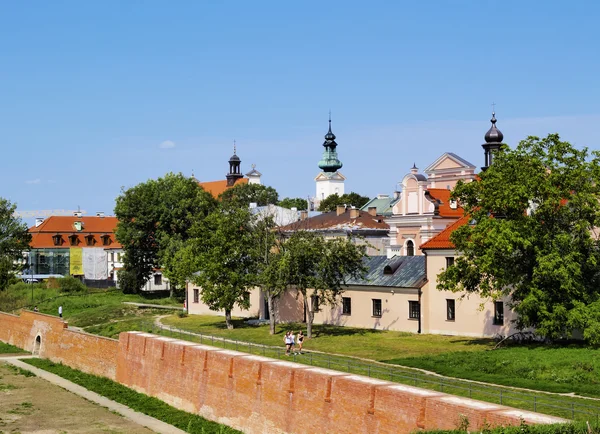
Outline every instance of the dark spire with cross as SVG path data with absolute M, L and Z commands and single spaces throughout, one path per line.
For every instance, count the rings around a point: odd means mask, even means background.
M 229 160 L 229 172 L 226 176 L 227 182 L 227 186 L 233 186 L 237 180 L 243 177 L 240 166 L 241 165 L 241 161 L 237 154 L 236 146 L 236 142 L 234 139 L 233 144 L 233 154 Z
M 482 170 L 486 170 L 490 166 L 492 165 L 494 153 L 498 151 L 501 147 L 503 139 L 503 134 L 496 126 L 497 121 L 495 115 L 495 103 L 492 103 L 493 110 L 492 113 L 492 117 L 490 121 L 492 125 L 485 135 L 484 137 L 486 143 L 481 146 L 484 148 L 485 166 L 482 167 Z

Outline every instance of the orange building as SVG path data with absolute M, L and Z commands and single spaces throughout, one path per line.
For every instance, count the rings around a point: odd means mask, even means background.
M 101 212 L 96 216 L 82 216 L 80 212 L 72 216 L 52 216 L 44 220 L 36 218 L 36 224 L 28 230 L 32 234 L 31 249 L 28 256 L 29 269 L 25 274 L 33 275 L 43 279 L 47 275 L 80 276 L 86 280 L 111 281 L 114 277 L 109 270 L 108 259 L 108 250 L 120 251 L 121 246 L 117 241 L 114 233 L 118 221 L 116 217 L 104 216 Z

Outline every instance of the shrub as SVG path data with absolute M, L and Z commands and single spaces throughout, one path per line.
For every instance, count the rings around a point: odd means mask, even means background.
M 46 282 L 46 288 L 53 289 L 59 289 L 60 287 L 60 283 L 57 278 L 53 277 L 49 277 Z
M 79 280 L 73 277 L 66 277 L 58 279 L 58 284 L 62 292 L 71 293 L 78 292 L 82 292 L 86 291 L 87 287 Z

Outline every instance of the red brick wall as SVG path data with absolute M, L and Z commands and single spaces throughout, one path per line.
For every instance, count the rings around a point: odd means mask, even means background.
M 119 345 L 119 341 L 68 329 L 66 322 L 59 318 L 53 316 L 27 311 L 23 311 L 20 316 L 0 313 L 0 340 L 32 352 L 38 335 L 41 341 L 39 352 L 40 356 L 55 362 L 60 362 L 82 371 L 114 379 L 116 378 L 116 357 Z
M 25 311 L 20 317 L 0 313 L 0 340 L 31 351 L 38 333 L 42 338 L 41 356 L 64 363 L 75 368 L 113 379 L 136 390 L 161 399 L 174 406 L 250 433 L 408 433 L 418 429 L 455 428 L 461 424 L 461 415 L 468 419 L 470 431 L 479 429 L 485 424 L 519 425 L 522 419 L 531 423 L 557 423 L 560 419 L 389 382 L 221 349 L 139 332 L 122 333 L 118 341 L 69 330 L 64 322 L 57 318 Z

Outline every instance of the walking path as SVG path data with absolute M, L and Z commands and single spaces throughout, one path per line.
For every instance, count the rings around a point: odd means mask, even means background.
M 121 302 L 124 304 L 131 305 L 144 308 L 154 308 L 158 309 L 175 310 L 185 310 L 185 308 L 180 306 L 165 305 L 151 304 L 144 303 L 130 302 Z
M 183 434 L 186 432 L 171 425 L 149 416 L 142 413 L 137 412 L 126 406 L 109 399 L 56 375 L 23 362 L 20 359 L 37 357 L 35 356 L 11 356 L 0 358 L 0 360 L 33 373 L 39 377 L 63 388 L 90 401 L 114 411 L 133 422 L 162 434 Z
M 353 359 L 386 367 L 390 367 L 402 369 L 409 371 L 417 371 L 423 374 L 453 381 L 463 382 L 485 386 L 501 388 L 524 392 L 544 394 L 550 396 L 574 398 L 600 402 L 600 398 L 590 397 L 578 395 L 573 392 L 563 393 L 552 392 L 497 384 L 442 375 L 435 372 L 419 368 L 409 367 L 377 361 L 349 355 L 321 352 L 323 351 L 310 350 L 312 353 Z M 207 338 L 207 335 L 191 332 L 167 325 L 163 324 L 161 320 L 169 315 L 156 316 L 154 323 L 156 327 L 164 329 L 174 333 Z M 212 340 L 231 343 L 239 343 L 242 341 L 212 336 Z M 269 347 L 268 345 L 243 342 L 244 346 Z M 279 347 L 270 346 L 274 349 Z

